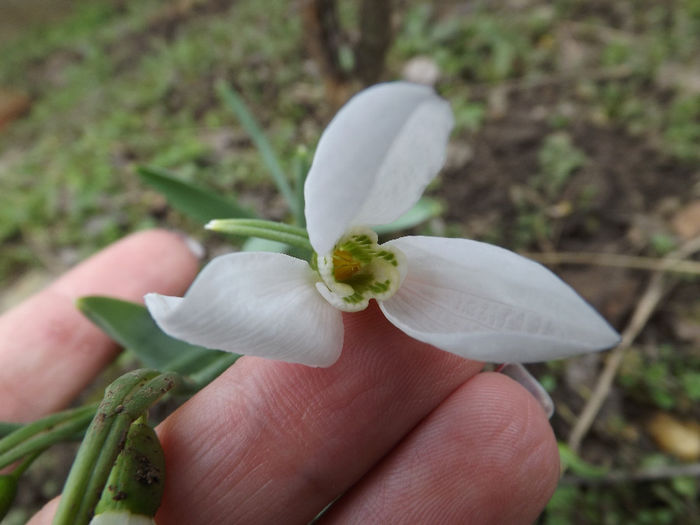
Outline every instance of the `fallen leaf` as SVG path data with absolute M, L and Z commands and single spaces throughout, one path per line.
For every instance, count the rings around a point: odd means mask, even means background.
M 697 236 L 700 235 L 700 200 L 694 200 L 679 210 L 672 218 L 672 226 L 676 234 L 684 240 L 688 240 Z
M 700 424 L 693 422 L 682 422 L 668 414 L 664 413 L 657 413 L 649 422 L 647 426 L 647 430 L 662 451 L 671 454 L 684 461 L 692 462 L 700 459 Z
M 6 90 L 0 89 L 0 130 L 4 127 L 27 112 L 31 104 L 30 98 L 24 93 L 17 91 Z

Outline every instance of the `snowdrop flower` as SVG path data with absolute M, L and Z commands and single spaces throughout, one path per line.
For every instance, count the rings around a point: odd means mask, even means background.
M 320 367 L 331 366 L 340 356 L 343 340 L 342 311 L 353 312 L 366 308 L 370 299 L 375 299 L 388 320 L 409 336 L 465 358 L 495 362 L 527 362 L 547 360 L 611 347 L 618 342 L 618 334 L 573 290 L 543 266 L 502 248 L 466 239 L 408 236 L 379 245 L 371 227 L 392 222 L 414 205 L 444 163 L 453 117 L 448 103 L 436 95 L 430 87 L 403 82 L 380 84 L 355 95 L 338 113 L 321 136 L 305 186 L 306 217 L 309 240 L 315 252 L 316 270 L 307 262 L 279 253 L 235 253 L 214 258 L 201 272 L 183 298 L 147 294 L 146 304 L 157 324 L 171 336 L 206 347 Z

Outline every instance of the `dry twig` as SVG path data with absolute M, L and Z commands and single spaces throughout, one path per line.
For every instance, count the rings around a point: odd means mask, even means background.
M 544 252 L 542 253 L 523 253 L 524 256 L 544 264 L 566 264 L 589 265 L 615 267 L 674 273 L 682 273 L 694 275 L 700 275 L 700 262 L 688 260 L 679 260 L 669 267 L 666 259 L 605 253 L 556 252 Z
M 630 347 L 633 342 L 644 327 L 664 295 L 672 286 L 666 286 L 666 273 L 700 249 L 700 237 L 696 237 L 663 258 L 661 267 L 654 273 L 627 326 L 623 332 L 621 342 L 609 355 L 604 368 L 592 393 L 572 430 L 569 440 L 568 445 L 576 454 L 579 450 L 582 440 L 588 432 L 603 403 L 609 394 L 614 378 L 622 362 L 626 349 Z

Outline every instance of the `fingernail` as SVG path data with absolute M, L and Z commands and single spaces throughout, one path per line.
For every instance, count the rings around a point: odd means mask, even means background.
M 198 241 L 183 232 L 175 231 L 175 232 L 183 241 L 190 251 L 197 259 L 202 260 L 206 254 L 206 250 L 202 244 Z
M 553 401 L 545 389 L 539 382 L 522 364 L 516 363 L 508 363 L 499 371 L 521 384 L 533 396 L 544 411 L 549 419 L 554 414 L 554 405 Z

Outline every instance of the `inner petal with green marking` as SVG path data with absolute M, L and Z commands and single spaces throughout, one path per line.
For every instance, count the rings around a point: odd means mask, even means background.
M 341 310 L 351 312 L 363 310 L 367 307 L 370 299 L 385 300 L 392 296 L 399 287 L 401 279 L 401 267 L 405 264 L 403 254 L 397 250 L 378 246 L 376 233 L 368 228 L 358 227 L 353 229 L 340 239 L 330 254 L 318 257 L 317 261 L 318 271 L 323 282 L 316 283 L 318 290 L 329 303 Z

